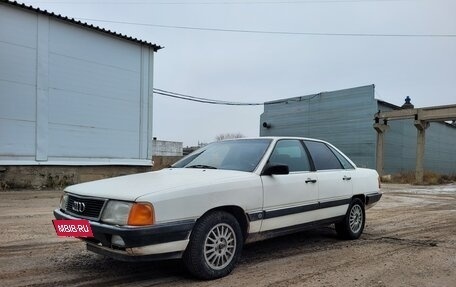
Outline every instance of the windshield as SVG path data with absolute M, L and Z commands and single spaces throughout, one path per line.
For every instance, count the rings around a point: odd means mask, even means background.
M 239 140 L 231 140 L 212 143 L 190 154 L 174 164 L 170 167 L 177 168 L 194 168 L 215 169 L 234 170 L 250 172 L 254 171 L 267 149 L 271 141 L 270 139 L 241 139 Z

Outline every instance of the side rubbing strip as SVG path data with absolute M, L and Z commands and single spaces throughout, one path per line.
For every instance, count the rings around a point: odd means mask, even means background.
M 326 202 L 321 202 L 313 204 L 306 205 L 288 208 L 280 209 L 281 210 L 264 211 L 249 213 L 247 214 L 250 221 L 254 221 L 264 219 L 268 219 L 283 216 L 300 213 L 307 212 L 320 209 L 334 207 L 349 204 L 351 201 L 351 197 L 346 199 L 338 200 Z
M 249 221 L 255 221 L 260 220 L 264 218 L 264 215 L 265 211 L 259 211 L 261 212 L 257 212 L 249 213 L 247 214 L 249 219 Z
M 320 205 L 319 208 L 326 208 L 333 207 L 341 205 L 349 204 L 351 202 L 351 198 L 349 198 L 347 199 L 340 200 L 325 202 L 320 202 L 319 205 Z
M 266 219 L 283 216 L 288 215 L 305 212 L 314 210 L 318 209 L 319 205 L 317 202 L 316 204 L 312 204 L 308 205 L 295 207 L 277 210 L 271 211 L 266 211 L 265 214 L 265 219 Z

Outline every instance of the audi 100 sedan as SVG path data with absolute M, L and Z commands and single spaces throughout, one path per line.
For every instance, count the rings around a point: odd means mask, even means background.
M 366 222 L 365 209 L 373 206 L 381 197 L 377 171 L 358 167 L 336 147 L 324 141 L 307 138 L 277 137 L 263 137 L 214 142 L 190 154 L 168 168 L 158 171 L 112 178 L 69 186 L 64 191 L 59 208 L 54 211 L 56 219 L 88 219 L 94 237 L 81 239 L 86 241 L 88 250 L 120 260 L 131 261 L 154 260 L 181 258 L 189 272 L 198 278 L 211 279 L 225 276 L 231 272 L 240 256 L 244 244 L 262 239 L 298 231 L 319 225 L 334 224 L 337 234 L 343 239 L 358 239 L 362 233 Z

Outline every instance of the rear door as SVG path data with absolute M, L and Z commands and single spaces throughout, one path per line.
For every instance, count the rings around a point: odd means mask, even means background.
M 345 214 L 352 197 L 353 189 L 353 177 L 354 167 L 335 149 L 323 142 L 307 140 L 306 139 L 305 144 L 311 156 L 316 172 L 318 179 L 318 186 L 319 190 L 318 195 L 319 203 L 319 207 L 327 218 L 339 216 Z

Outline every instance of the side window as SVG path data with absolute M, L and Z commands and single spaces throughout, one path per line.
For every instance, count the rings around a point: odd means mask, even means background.
M 306 151 L 300 141 L 296 140 L 281 140 L 277 142 L 277 143 L 270 157 L 269 162 L 272 165 L 279 164 L 288 165 L 290 172 L 297 171 L 310 171 L 310 166 Z
M 310 153 L 314 163 L 316 170 L 342 169 L 341 163 L 339 161 L 332 151 L 328 147 L 326 144 L 320 142 L 310 141 L 305 141 L 306 146 Z
M 334 147 L 329 146 L 329 147 L 331 150 L 336 156 L 342 165 L 344 169 L 354 169 L 354 167 L 343 155 L 333 148 Z

